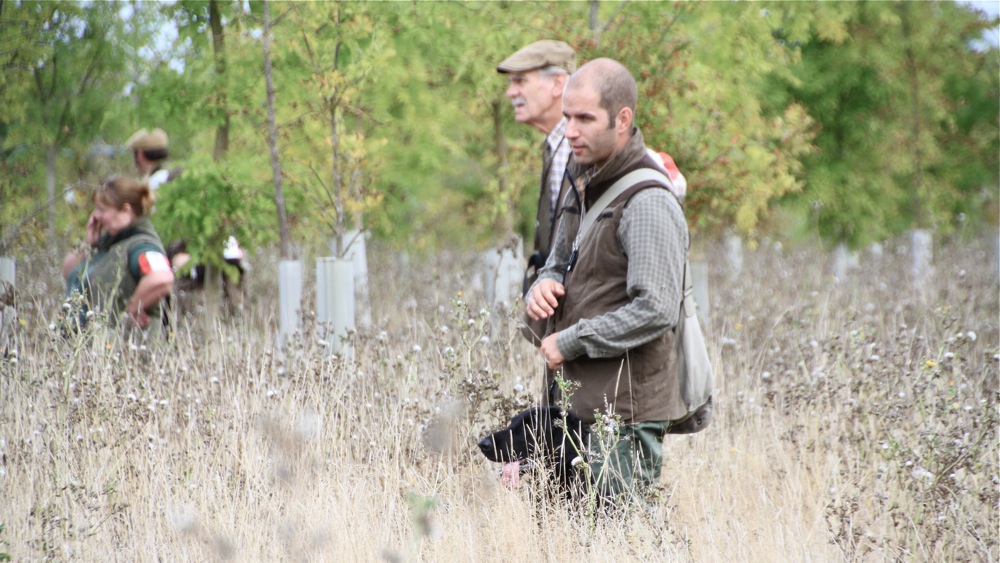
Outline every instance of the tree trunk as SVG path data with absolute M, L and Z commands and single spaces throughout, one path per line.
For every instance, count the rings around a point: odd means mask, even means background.
M 359 202 L 364 200 L 364 189 L 362 185 L 363 177 L 359 159 L 354 159 L 352 163 L 353 168 L 352 173 L 350 189 L 350 197 Z M 352 220 L 352 229 L 360 233 L 363 233 L 364 218 L 360 205 L 355 210 Z M 364 138 L 363 118 L 359 115 L 355 115 L 355 131 L 358 138 Z
M 278 216 L 280 245 L 280 256 L 283 261 L 289 259 L 289 234 L 283 190 L 282 170 L 279 156 L 275 104 L 275 88 L 273 84 L 272 65 L 270 50 L 271 21 L 268 0 L 262 2 L 264 26 L 264 31 L 262 40 L 264 59 L 264 68 L 266 84 L 267 110 L 267 118 L 269 138 L 269 143 L 275 193 L 275 202 Z
M 329 120 L 331 135 L 331 180 L 334 193 L 334 200 L 335 220 L 334 225 L 335 257 L 341 257 L 344 252 L 343 236 L 345 232 L 344 211 L 344 183 L 339 168 L 339 134 L 336 119 L 336 105 L 329 108 Z
M 923 113 L 921 105 L 919 71 L 913 47 L 914 40 L 913 33 L 910 23 L 910 15 L 909 6 L 904 4 L 899 5 L 901 25 L 905 43 L 905 55 L 906 73 L 908 77 L 911 95 L 911 109 L 912 113 L 910 120 L 912 131 L 913 155 L 913 178 L 911 188 L 913 216 L 917 229 L 928 226 L 923 209 L 922 201 L 923 189 L 923 153 L 921 140 L 922 130 L 921 120 Z
M 503 122 L 502 103 L 496 99 L 492 104 L 492 111 L 494 130 L 495 153 L 498 158 L 497 166 L 498 194 L 503 204 L 503 215 L 500 219 L 499 229 L 505 241 L 513 235 L 513 221 L 516 205 L 509 196 L 508 189 L 508 181 L 506 173 L 507 149 L 502 128 Z
M 599 14 L 600 0 L 590 0 L 589 5 L 589 9 L 588 26 L 593 38 L 594 46 L 599 46 L 602 34 L 604 30 L 609 28 L 628 4 L 629 0 L 621 0 L 615 12 L 608 18 L 606 22 L 602 25 L 600 21 Z
M 226 63 L 224 49 L 224 32 L 219 5 L 219 0 L 210 0 L 209 6 L 210 26 L 212 31 L 216 78 L 216 90 L 217 98 L 216 102 L 222 113 L 223 121 L 217 127 L 213 157 L 217 162 L 228 152 L 230 120 L 228 111 L 227 94 L 225 84 Z
M 599 11 L 599 0 L 590 0 L 589 5 L 589 11 L 588 26 L 594 38 L 595 42 L 599 44 L 600 37 Z
M 57 147 L 54 143 L 47 147 L 46 154 L 46 178 L 47 210 L 48 214 L 47 237 L 48 247 L 54 250 L 56 232 L 55 227 L 56 218 L 55 207 L 56 158 L 57 154 Z
M 335 201 L 334 206 L 336 215 L 334 225 L 334 246 L 335 258 L 342 258 L 345 252 L 344 237 L 346 230 L 346 222 L 344 217 L 345 207 L 344 203 L 346 186 L 340 169 L 339 140 L 339 130 L 337 124 L 337 112 L 339 101 L 339 92 L 335 90 L 328 101 L 329 120 L 331 133 L 331 178 Z M 338 40 L 334 47 L 333 68 L 334 72 L 339 69 L 339 55 L 342 43 Z M 340 4 L 337 4 L 335 19 L 335 24 L 339 26 L 341 22 Z

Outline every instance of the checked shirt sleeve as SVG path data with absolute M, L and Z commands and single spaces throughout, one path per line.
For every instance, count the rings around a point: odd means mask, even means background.
M 536 284 L 543 279 L 552 279 L 560 283 L 564 282 L 564 277 L 571 253 L 573 240 L 567 230 L 566 221 L 559 221 L 549 256 L 544 267 L 538 273 Z M 575 231 L 572 236 L 575 237 Z
M 630 302 L 620 309 L 579 322 L 558 334 L 557 343 L 560 350 L 568 360 L 584 355 L 592 358 L 614 357 L 657 338 L 676 325 L 683 293 L 682 285 L 688 240 L 687 229 L 683 212 L 673 195 L 663 189 L 646 189 L 635 195 L 624 210 L 617 234 L 619 242 L 628 258 L 627 291 Z

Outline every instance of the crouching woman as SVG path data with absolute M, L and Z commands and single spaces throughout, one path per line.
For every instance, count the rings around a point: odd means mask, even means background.
M 82 295 L 84 307 L 77 319 L 81 326 L 86 323 L 89 311 L 107 312 L 113 321 L 132 328 L 161 327 L 161 302 L 170 294 L 174 280 L 174 275 L 167 260 L 161 240 L 148 217 L 155 196 L 148 186 L 123 177 L 114 177 L 103 184 L 93 196 L 95 208 L 88 220 L 86 228 L 86 243 L 66 256 L 62 270 L 67 288 L 67 296 Z

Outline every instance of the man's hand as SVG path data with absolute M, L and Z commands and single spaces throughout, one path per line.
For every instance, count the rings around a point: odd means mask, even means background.
M 130 312 L 126 314 L 126 324 L 131 328 L 136 328 L 143 329 L 149 325 L 150 319 L 149 315 L 145 311 L 140 311 L 137 313 L 132 313 Z
M 562 366 L 565 361 L 564 357 L 560 351 L 557 344 L 557 333 L 553 333 L 545 337 L 542 341 L 540 347 L 540 352 L 548 367 L 553 370 L 557 369 Z
M 531 290 L 529 298 L 527 301 L 526 311 L 529 317 L 534 320 L 540 320 L 549 318 L 555 311 L 558 306 L 558 298 L 565 294 L 564 286 L 560 283 L 551 279 L 543 279 L 534 285 Z

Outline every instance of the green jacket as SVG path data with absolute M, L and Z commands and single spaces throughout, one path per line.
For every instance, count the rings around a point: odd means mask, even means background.
M 87 310 L 106 311 L 116 318 L 124 313 L 139 281 L 129 273 L 129 259 L 132 249 L 143 243 L 152 244 L 161 252 L 165 252 L 159 236 L 148 218 L 144 216 L 114 236 L 105 235 L 98 243 L 92 256 L 77 266 L 67 277 L 67 297 L 77 292 L 84 295 L 86 306 L 80 317 L 80 325 L 85 325 Z M 154 319 L 161 318 L 160 303 L 146 307 L 146 312 Z

